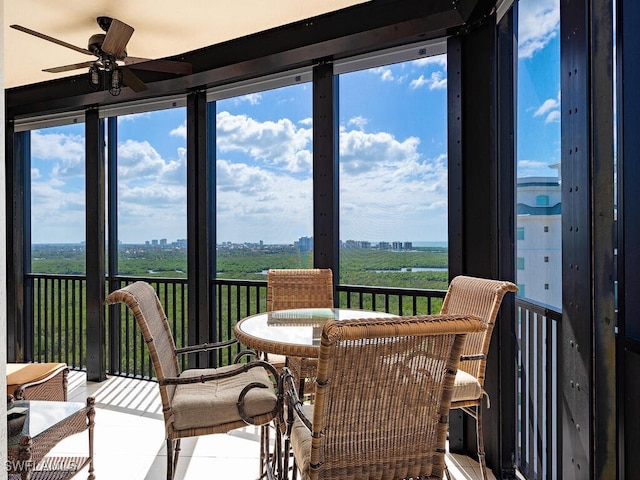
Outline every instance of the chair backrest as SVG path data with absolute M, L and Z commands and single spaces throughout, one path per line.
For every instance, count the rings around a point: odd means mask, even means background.
M 297 308 L 330 308 L 334 307 L 333 290 L 333 281 L 331 269 L 270 269 L 267 273 L 267 311 Z
M 489 349 L 492 331 L 504 296 L 507 292 L 515 292 L 519 289 L 512 282 L 464 276 L 457 276 L 451 282 L 442 305 L 441 314 L 465 314 L 478 316 L 485 324 L 486 329 L 478 333 L 468 336 L 462 355 L 467 356 L 477 356 L 478 360 L 463 360 L 458 368 L 476 377 L 482 387 L 484 383 L 487 356 Z
M 124 303 L 132 312 L 134 316 L 148 350 L 156 376 L 159 381 L 167 377 L 177 377 L 180 373 L 177 357 L 175 343 L 163 308 L 155 291 L 151 285 L 142 281 L 138 281 L 111 293 L 105 299 L 106 304 Z M 160 385 L 161 399 L 165 416 L 170 414 L 170 407 L 175 389 L 172 385 L 166 386 Z
M 330 321 L 324 326 L 321 342 L 313 417 L 310 479 L 378 478 L 382 479 L 419 478 L 442 478 L 448 419 L 453 383 L 467 332 L 476 332 L 483 328 L 481 321 L 474 316 L 427 316 L 337 321 Z

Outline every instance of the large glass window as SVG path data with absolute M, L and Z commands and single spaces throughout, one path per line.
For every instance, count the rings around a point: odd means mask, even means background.
M 313 196 L 312 173 L 312 85 L 306 81 L 296 84 L 219 100 L 216 104 L 216 165 L 217 277 L 224 278 L 264 279 L 268 268 L 311 268 L 313 264 Z
M 340 282 L 345 284 L 447 289 L 447 247 L 447 65 L 445 53 L 339 74 L 339 111 L 340 135 L 339 139 L 340 191 Z M 415 48 L 416 55 L 424 54 L 425 49 Z
M 560 0 L 520 0 L 518 4 L 518 63 L 517 106 L 517 228 L 527 233 L 517 237 L 516 252 L 518 295 L 534 302 L 562 311 L 562 271 L 561 205 L 560 55 Z M 516 333 L 518 338 L 517 427 L 518 435 L 517 462 L 527 476 L 533 478 L 546 471 L 550 461 L 550 471 L 557 471 L 556 456 L 547 453 L 557 451 L 558 423 L 557 405 L 553 402 L 547 406 L 546 400 L 557 396 L 557 380 L 554 373 L 558 368 L 557 348 L 558 326 L 541 315 L 533 315 L 524 308 L 517 317 Z
M 517 238 L 517 257 L 524 259 L 526 267 L 517 270 L 517 283 L 527 285 L 527 298 L 561 309 L 562 301 L 561 262 L 542 262 L 544 256 L 560 258 L 561 252 L 560 132 L 560 67 L 559 0 L 519 0 L 518 36 L 517 143 L 517 223 L 518 231 L 526 229 L 528 235 Z M 521 289 L 517 295 L 525 296 Z
M 187 267 L 186 130 L 186 108 L 176 108 L 151 112 L 118 116 L 117 174 L 118 214 L 118 273 L 124 275 L 174 277 L 186 277 Z
M 85 137 L 84 123 L 32 130 L 30 133 L 31 165 L 31 250 L 32 260 L 31 271 L 37 273 L 60 274 L 84 274 L 86 269 L 85 250 Z

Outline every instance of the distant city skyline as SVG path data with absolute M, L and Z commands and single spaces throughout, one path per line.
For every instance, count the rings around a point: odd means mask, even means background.
M 356 242 L 365 242 L 375 246 L 381 243 L 389 244 L 398 243 L 404 244 L 409 243 L 416 247 L 433 246 L 445 247 L 449 244 L 446 240 L 438 241 L 398 241 L 393 242 L 364 240 L 340 240 L 341 245 L 351 241 Z M 130 243 L 119 241 L 117 245 L 135 245 L 139 246 L 154 245 L 154 241 L 158 245 L 179 245 L 184 244 L 185 247 L 188 240 L 184 239 L 168 240 L 170 239 L 150 239 L 137 243 Z M 287 246 L 293 246 L 300 240 L 298 239 L 291 242 L 277 243 L 266 243 L 260 240 L 255 241 L 233 242 L 218 242 L 215 246 L 234 245 L 253 245 L 276 246 L 286 245 Z M 49 242 L 31 243 L 34 245 L 86 245 L 84 240 L 79 242 Z

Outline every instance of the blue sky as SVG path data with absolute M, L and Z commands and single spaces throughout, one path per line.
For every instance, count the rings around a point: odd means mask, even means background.
M 341 75 L 340 80 L 340 236 L 342 240 L 394 241 L 445 241 L 447 236 L 447 203 L 446 56 L 438 56 Z M 312 236 L 312 137 L 311 84 L 306 83 L 218 101 L 217 112 L 218 241 L 244 242 L 291 243 L 301 236 Z M 119 238 L 126 243 L 142 243 L 147 240 L 166 238 L 169 242 L 186 237 L 186 133 L 184 108 L 119 117 Z M 523 176 L 557 174 L 547 166 L 559 161 L 559 103 L 558 0 L 521 0 L 518 118 L 518 175 Z M 32 155 L 33 243 L 76 243 L 84 240 L 84 125 L 75 125 L 32 131 Z

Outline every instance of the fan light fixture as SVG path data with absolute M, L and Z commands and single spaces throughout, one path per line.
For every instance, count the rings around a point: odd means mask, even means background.
M 120 69 L 114 68 L 111 72 L 111 80 L 110 84 L 109 93 L 114 96 L 119 95 L 121 90 L 122 84 L 122 73 Z
M 89 82 L 93 87 L 98 88 L 103 84 L 103 76 L 108 83 L 109 89 L 109 93 L 114 96 L 118 96 L 120 94 L 123 83 L 123 75 L 122 70 L 115 66 L 115 62 L 105 62 L 103 66 L 96 63 L 91 65 L 88 72 L 89 76 Z
M 95 87 L 99 87 L 101 83 L 100 73 L 98 68 L 94 65 L 92 65 L 89 69 L 89 78 L 91 85 Z

